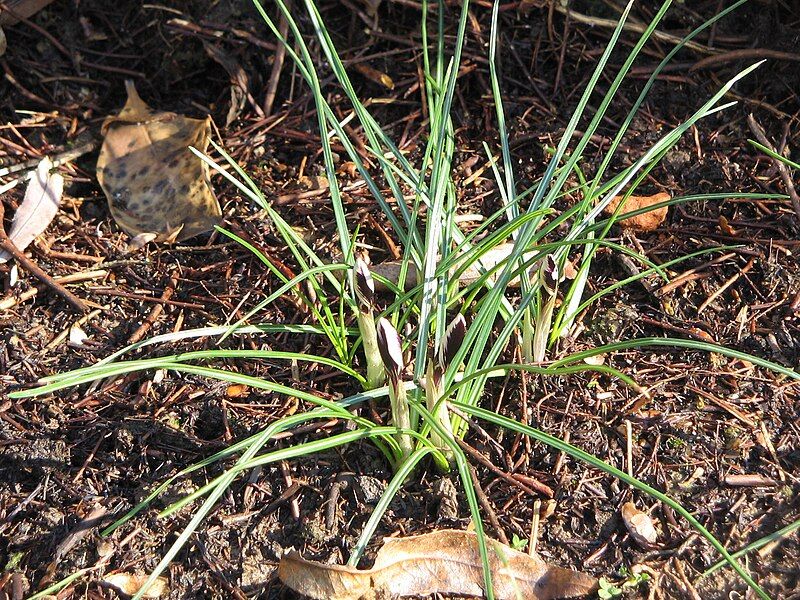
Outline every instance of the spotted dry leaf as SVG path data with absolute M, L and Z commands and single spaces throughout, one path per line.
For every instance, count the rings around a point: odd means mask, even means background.
M 97 175 L 101 186 L 108 199 L 112 215 L 120 227 L 133 237 L 143 233 L 155 233 L 158 241 L 184 240 L 211 229 L 221 218 L 221 208 L 210 186 L 209 167 L 189 150 L 190 145 L 202 152 L 207 148 L 210 137 L 210 119 L 193 119 L 170 112 L 156 112 L 142 101 L 131 81 L 126 81 L 127 102 L 118 115 L 106 118 L 102 127 L 104 140 L 97 164 Z

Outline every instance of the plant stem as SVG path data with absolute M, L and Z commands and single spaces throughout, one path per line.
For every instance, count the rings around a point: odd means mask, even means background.
M 546 350 L 556 297 L 555 293 L 548 295 L 544 305 L 536 320 L 533 344 L 533 362 L 538 363 L 544 361 Z
M 393 381 L 389 388 L 389 393 L 392 413 L 393 425 L 400 429 L 411 429 L 410 415 L 407 397 L 405 387 L 401 381 Z M 399 433 L 395 436 L 402 453 L 402 463 L 413 453 L 413 443 L 410 435 L 403 433 Z
M 385 371 L 378 345 L 375 321 L 371 311 L 367 312 L 363 312 L 359 310 L 357 316 L 358 324 L 362 337 L 362 343 L 366 359 L 367 375 L 367 381 L 365 387 L 368 390 L 377 388 L 383 385 L 385 381 Z
M 532 307 L 528 306 L 523 317 L 521 350 L 523 361 L 527 364 L 533 362 L 533 340 L 534 334 Z
M 443 397 L 443 388 L 442 373 L 433 365 L 433 361 L 429 361 L 426 376 L 426 384 L 425 388 L 426 398 L 426 402 L 428 409 L 442 427 L 447 433 L 452 440 L 453 438 L 453 432 L 449 413 L 445 399 Z M 441 435 L 432 430 L 430 435 L 432 443 L 442 450 L 446 458 L 451 462 L 453 455 L 452 449 L 445 442 Z

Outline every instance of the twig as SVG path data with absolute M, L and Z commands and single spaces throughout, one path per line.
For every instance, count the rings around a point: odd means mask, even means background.
M 281 74 L 286 52 L 286 46 L 282 43 L 278 43 L 277 48 L 275 52 L 273 66 L 267 86 L 263 108 L 266 118 L 271 115 Z M 289 25 L 285 15 L 281 12 L 278 29 L 279 28 L 280 37 L 284 40 L 287 38 Z M 286 9 L 291 11 L 291 1 L 286 1 Z
M 727 289 L 741 277 L 751 270 L 754 265 L 756 258 L 751 258 L 745 267 L 726 281 L 723 285 L 709 296 L 700 306 L 697 311 L 698 315 L 704 310 L 722 294 Z
M 134 344 L 141 340 L 147 333 L 163 311 L 165 303 L 170 300 L 175 291 L 178 281 L 179 275 L 179 271 L 176 267 L 171 273 L 169 282 L 163 292 L 157 304 L 153 308 L 145 320 L 129 338 L 128 344 Z
M 97 140 L 91 138 L 77 146 L 50 156 L 54 169 L 62 165 L 72 161 L 94 150 L 97 146 Z M 35 174 L 37 165 L 40 163 L 41 159 L 37 159 L 0 168 L 0 176 L 6 176 L 21 171 L 28 171 L 19 180 L 24 180 L 32 178 Z
M 780 160 L 770 157 L 780 174 L 787 192 L 790 197 L 796 215 L 800 220 L 800 196 L 796 190 L 788 166 Z M 751 112 L 746 119 L 753 134 L 759 142 L 773 152 L 777 152 L 774 147 L 767 137 L 763 129 L 755 120 Z
M 53 277 L 53 281 L 62 284 L 80 282 L 104 277 L 109 274 L 107 270 L 94 270 L 90 271 L 74 273 L 70 275 Z M 47 286 L 42 285 L 41 286 L 33 287 L 20 294 L 19 296 L 11 296 L 6 298 L 0 299 L 0 310 L 6 310 L 15 306 L 34 297 Z
M 656 291 L 657 297 L 662 297 L 692 279 L 698 277 L 697 273 L 708 267 L 721 263 L 737 255 L 732 252 L 717 257 L 694 268 L 690 269 L 675 277 L 669 282 Z M 704 277 L 709 275 L 701 275 Z
M 765 476 L 758 474 L 734 474 L 725 476 L 723 480 L 726 485 L 733 487 L 773 487 L 777 485 L 775 481 Z
M 610 29 L 615 29 L 618 25 L 618 21 L 613 19 L 597 18 L 577 12 L 561 5 L 561 3 L 556 2 L 551 4 L 554 6 L 555 10 L 569 16 L 573 20 L 577 22 L 595 27 Z M 673 44 L 679 43 L 683 40 L 680 36 L 656 30 L 652 32 L 652 37 L 657 40 Z M 709 54 L 714 54 L 719 52 L 719 50 L 691 41 L 685 43 L 685 47 L 700 53 Z M 628 22 L 623 25 L 623 30 L 641 34 L 646 31 L 646 27 L 641 24 Z
M 531 557 L 535 554 L 538 541 L 540 517 L 541 503 L 541 499 L 535 499 L 533 507 L 533 512 L 531 524 L 531 531 L 529 540 L 528 553 Z
M 8 237 L 2 224 L 4 216 L 4 205 L 0 200 L 0 248 L 4 250 L 14 257 L 18 264 L 36 277 L 46 285 L 61 296 L 76 310 L 83 313 L 87 312 L 89 308 L 82 300 L 61 285 L 45 272 L 22 252 L 17 247 L 12 240 Z
M 509 542 L 501 526 L 497 516 L 489 500 L 484 493 L 477 476 L 475 469 L 470 464 L 469 469 L 475 493 L 478 501 L 487 514 L 489 521 L 495 530 L 498 540 L 508 546 Z
M 626 434 L 626 470 L 629 476 L 633 479 L 633 460 L 632 425 L 629 419 L 625 419 L 624 422 Z
M 713 55 L 700 60 L 689 69 L 692 72 L 703 69 L 714 68 L 726 63 L 742 60 L 768 59 L 800 62 L 800 55 L 763 48 L 747 48 L 729 51 L 719 55 Z
M 748 415 L 730 402 L 692 385 L 687 385 L 686 389 L 701 396 L 738 419 L 748 427 L 752 429 L 756 427 L 755 421 Z
M 510 484 L 515 486 L 527 494 L 532 495 L 542 494 L 549 498 L 553 498 L 554 492 L 550 487 L 533 478 L 525 477 L 531 485 L 527 485 L 515 477 L 517 474 L 510 475 L 497 467 L 486 457 L 477 450 L 459 438 L 455 438 L 459 446 L 474 459 Z

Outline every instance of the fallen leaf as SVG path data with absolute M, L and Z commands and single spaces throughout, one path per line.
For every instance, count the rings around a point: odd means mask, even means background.
M 376 17 L 379 8 L 382 0 L 362 0 L 362 4 L 363 3 L 366 9 L 367 15 L 373 18 Z
M 103 582 L 119 590 L 128 596 L 134 596 L 147 580 L 149 576 L 142 574 L 136 574 L 120 572 L 103 577 Z M 158 577 L 154 581 L 148 588 L 142 597 L 149 599 L 153 599 L 165 597 L 169 594 L 169 589 L 167 580 L 163 577 Z
M 0 25 L 11 25 L 19 22 L 19 19 L 25 19 L 30 17 L 53 1 L 54 0 L 7 0 L 5 3 L 10 10 L 4 10 L 0 9 Z
M 104 41 L 108 39 L 108 35 L 95 29 L 88 17 L 84 16 L 79 16 L 79 22 L 83 31 L 83 34 L 86 41 L 91 42 Z
M 83 347 L 83 342 L 89 338 L 88 334 L 79 326 L 79 325 L 75 324 L 70 327 L 69 332 L 69 343 L 74 346 Z
M 564 270 L 563 274 L 566 279 L 570 280 L 574 280 L 577 276 L 579 271 L 576 267 L 574 262 L 569 260 L 564 263 Z
M 718 223 L 719 227 L 723 234 L 731 236 L 735 236 L 738 232 L 731 226 L 728 220 L 725 216 L 721 215 L 718 218 Z
M 389 75 L 370 66 L 362 63 L 356 63 L 354 66 L 357 71 L 366 78 L 390 90 L 394 90 L 395 84 Z
M 636 231 L 647 232 L 655 230 L 666 218 L 668 210 L 667 205 L 616 222 L 623 228 Z M 625 213 L 647 208 L 671 199 L 670 194 L 663 192 L 648 196 L 629 196 L 620 212 Z M 605 208 L 603 213 L 612 214 L 625 196 L 615 196 Z
M 605 357 L 602 353 L 597 355 L 584 357 L 583 362 L 589 365 L 598 366 L 604 364 L 605 360 Z
M 242 384 L 232 384 L 227 387 L 226 392 L 226 396 L 230 398 L 240 398 L 246 396 L 249 392 L 249 386 Z
M 621 509 L 621 513 L 623 521 L 631 536 L 637 544 L 645 548 L 653 547 L 657 540 L 657 533 L 653 522 L 650 516 L 646 513 L 638 510 L 633 502 L 626 502 Z
M 106 118 L 102 127 L 104 138 L 97 165 L 97 178 L 108 199 L 112 215 L 120 227 L 133 237 L 142 233 L 157 233 L 157 241 L 184 240 L 209 230 L 221 219 L 221 208 L 210 186 L 209 167 L 189 150 L 189 145 L 204 153 L 210 138 L 210 119 L 194 119 L 169 112 L 155 112 L 141 100 L 132 82 L 126 81 L 128 100 L 119 115 Z
M 1 26 L 0 29 L 0 56 L 3 56 L 5 54 L 7 47 L 7 40 L 4 32 Z
M 127 252 L 134 252 L 143 248 L 158 237 L 157 234 L 150 232 L 144 232 L 138 234 L 131 238 L 127 245 Z
M 427 534 L 403 538 L 388 538 L 378 552 L 373 569 L 365 570 L 304 560 L 296 551 L 283 556 L 278 567 L 278 575 L 282 582 L 294 590 L 311 598 L 329 600 L 356 600 L 365 598 L 441 595 L 483 596 L 483 575 L 476 534 L 462 531 L 442 530 Z M 540 600 L 580 596 L 593 592 L 597 583 L 594 578 L 582 573 L 549 565 L 536 555 L 531 556 L 489 539 L 489 559 L 495 596 L 499 600 L 510 599 Z
M 237 119 L 245 105 L 249 92 L 249 79 L 245 71 L 233 57 L 218 46 L 208 43 L 204 43 L 204 47 L 207 54 L 215 61 L 223 67 L 228 74 L 231 80 L 230 93 L 230 104 L 226 119 L 225 126 L 227 127 Z
M 35 173 L 27 187 L 23 201 L 15 213 L 8 236 L 18 249 L 22 251 L 38 236 L 45 230 L 57 213 L 63 191 L 63 177 L 57 173 L 50 173 L 54 163 L 48 158 L 44 158 L 39 164 Z M 0 263 L 6 263 L 12 255 L 0 250 Z

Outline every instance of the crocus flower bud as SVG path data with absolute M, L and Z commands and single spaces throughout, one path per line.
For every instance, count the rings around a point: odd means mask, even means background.
M 459 313 L 450 323 L 440 341 L 438 356 L 439 365 L 443 371 L 447 369 L 455 357 L 463 342 L 466 332 L 466 322 L 464 316 Z
M 359 309 L 363 312 L 369 312 L 373 309 L 375 294 L 375 285 L 368 266 L 366 262 L 361 258 L 357 258 L 355 266 L 355 289 L 357 298 L 359 302 Z
M 553 255 L 547 255 L 542 262 L 540 269 L 540 275 L 542 283 L 547 292 L 551 295 L 555 294 L 560 278 L 558 266 Z
M 378 320 L 377 331 L 378 347 L 387 373 L 394 383 L 398 382 L 405 366 L 404 363 L 401 343 L 400 338 L 396 330 L 389 320 L 383 317 Z

